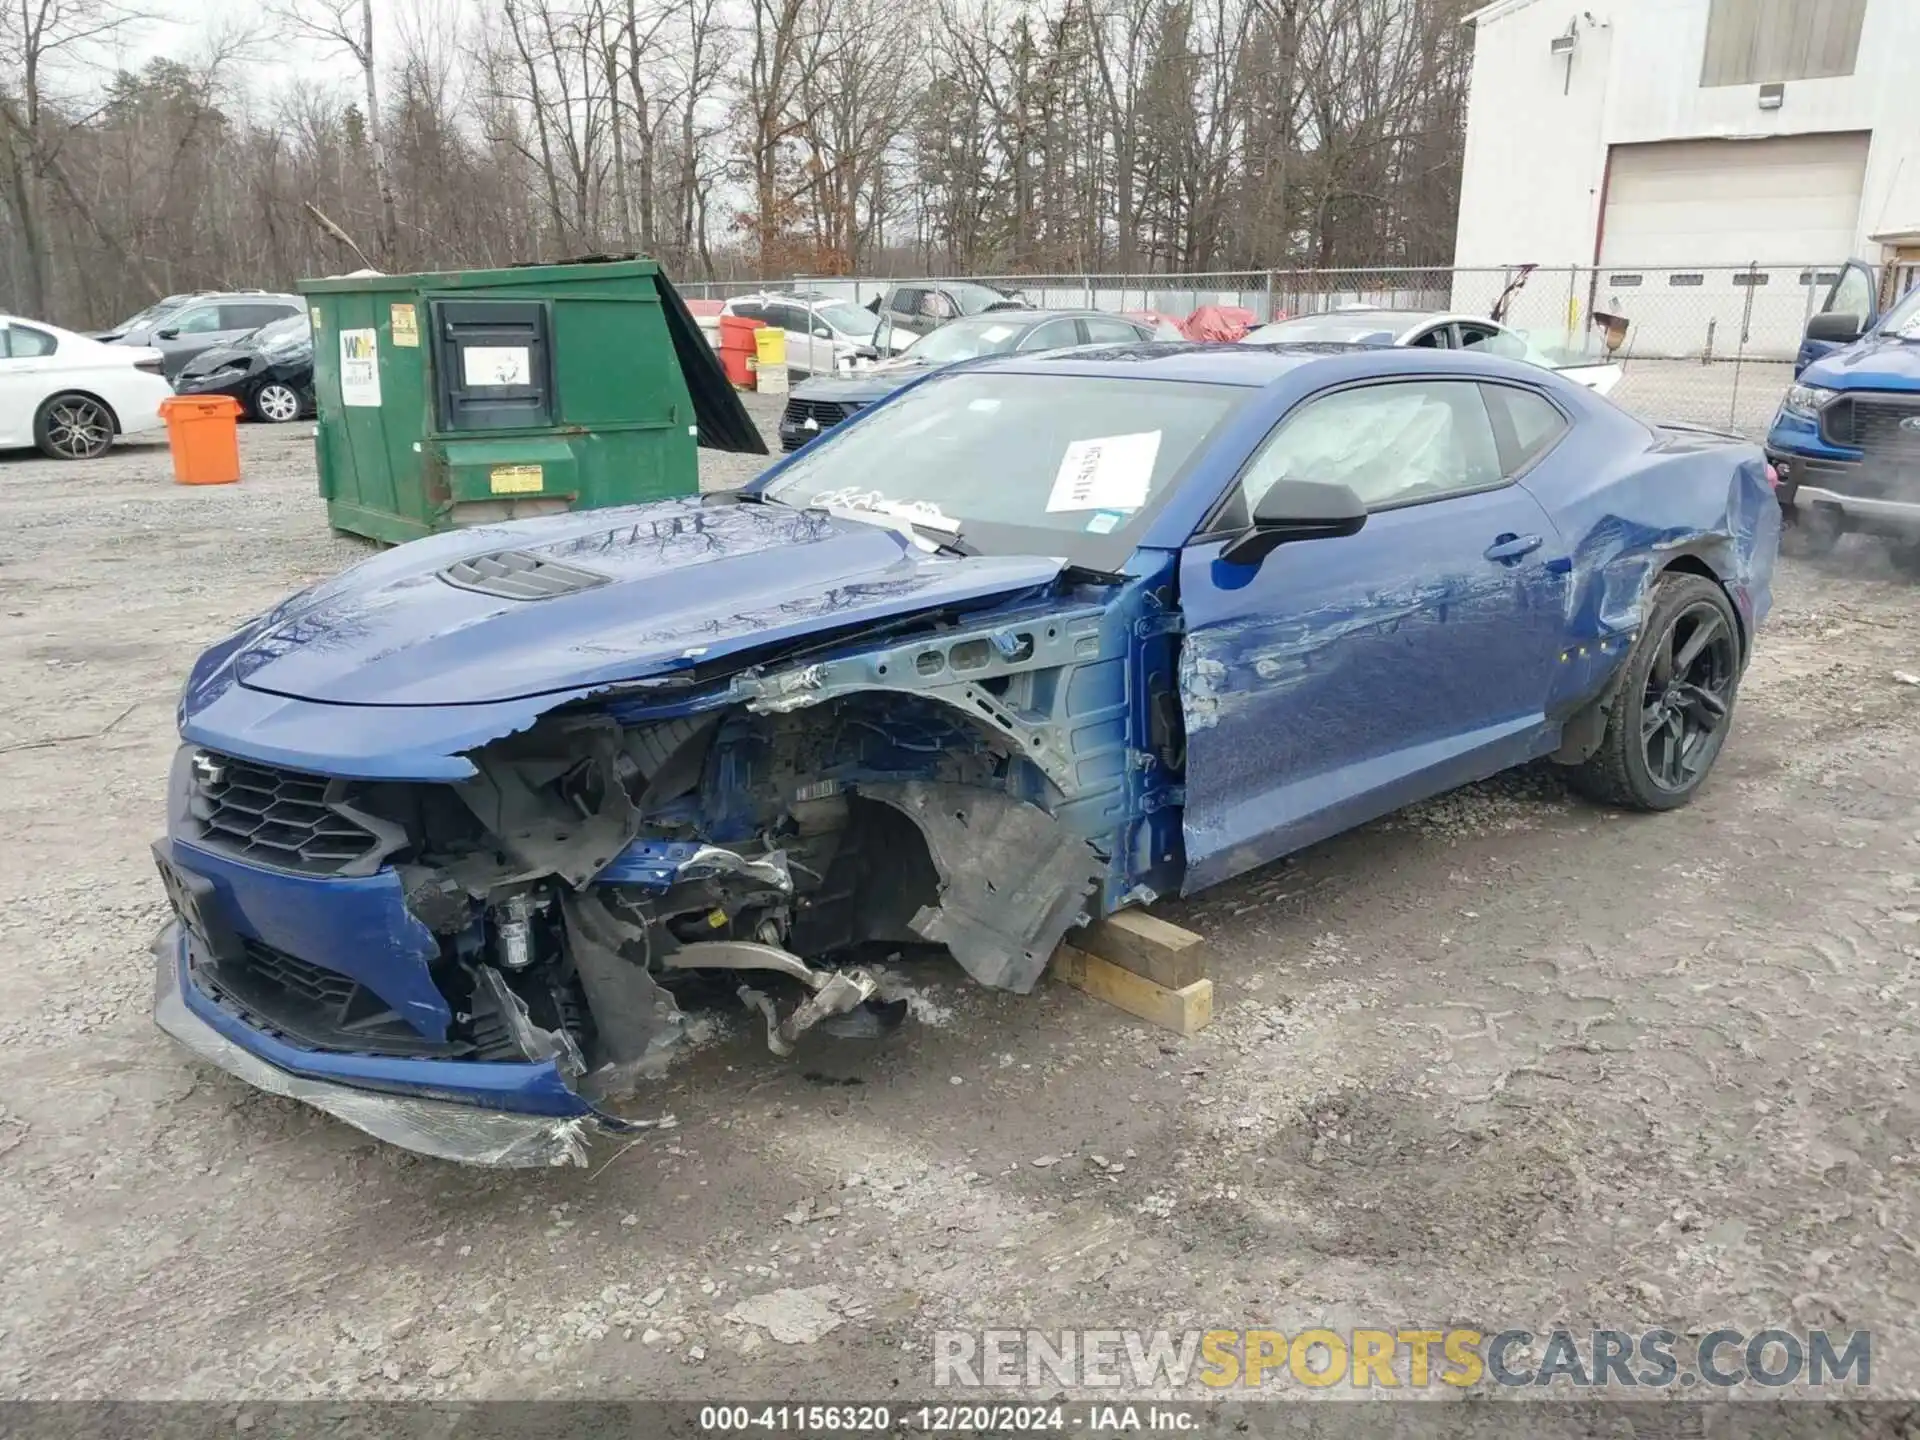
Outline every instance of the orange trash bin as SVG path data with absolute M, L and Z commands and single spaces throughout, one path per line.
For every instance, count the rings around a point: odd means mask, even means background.
M 236 425 L 242 409 L 238 401 L 228 396 L 174 396 L 162 401 L 158 407 L 167 427 L 176 483 L 194 485 L 235 483 L 241 478 Z

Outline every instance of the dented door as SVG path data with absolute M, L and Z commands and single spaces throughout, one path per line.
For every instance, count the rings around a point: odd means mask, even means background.
M 1529 759 L 1549 732 L 1542 712 L 1564 635 L 1568 561 L 1547 512 L 1525 490 L 1505 482 L 1472 385 L 1396 386 L 1392 405 L 1439 414 L 1435 435 L 1452 423 L 1458 454 L 1415 453 L 1396 435 L 1360 464 L 1324 444 L 1306 445 L 1273 470 L 1295 476 L 1316 470 L 1371 501 L 1386 497 L 1355 535 L 1284 543 L 1255 567 L 1223 561 L 1224 535 L 1194 541 L 1181 554 L 1180 591 L 1185 628 L 1179 675 L 1187 738 L 1184 829 L 1189 893 L 1411 802 Z M 1326 428 L 1336 446 L 1395 422 L 1387 404 L 1369 410 L 1356 389 L 1308 405 L 1340 405 Z M 1239 484 L 1258 491 L 1258 474 L 1305 410 L 1295 412 L 1247 467 Z M 1417 498 L 1450 483 L 1461 493 Z

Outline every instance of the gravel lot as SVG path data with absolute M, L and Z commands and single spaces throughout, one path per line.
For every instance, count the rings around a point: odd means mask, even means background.
M 172 486 L 164 447 L 132 444 L 94 465 L 0 456 L 0 892 L 6 896 L 0 1024 L 0 1388 L 25 1397 L 728 1395 L 870 1398 L 930 1393 L 930 1334 L 941 1326 L 1394 1325 L 1873 1328 L 1875 1389 L 1913 1388 L 1920 1297 L 1920 1109 L 1909 1086 L 1920 986 L 1920 692 L 1916 590 L 1859 541 L 1816 566 L 1789 560 L 1716 777 L 1695 807 L 1665 818 L 1618 817 L 1570 799 L 1549 770 L 1522 772 L 1439 799 L 1165 911 L 1216 946 L 1217 1022 L 1183 1042 L 1051 983 L 1024 1000 L 968 988 L 951 968 L 919 972 L 918 1022 L 877 1045 L 819 1040 L 793 1063 L 774 1060 L 745 1021 L 723 1014 L 661 1088 L 678 1132 L 597 1156 L 592 1170 L 492 1174 L 413 1158 L 189 1060 L 149 1024 L 150 942 L 164 905 L 151 863 L 179 683 L 195 652 L 273 599 L 366 553 L 327 531 L 304 427 L 244 431 L 245 483 L 211 490 Z M 809 1287 L 838 1323 L 813 1343 L 784 1344 L 727 1312 L 758 1295 Z

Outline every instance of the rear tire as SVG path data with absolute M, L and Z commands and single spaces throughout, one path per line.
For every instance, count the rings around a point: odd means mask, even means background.
M 46 457 L 61 460 L 93 459 L 107 453 L 118 427 L 111 410 L 101 401 L 85 394 L 70 392 L 54 396 L 42 405 L 35 419 L 33 432 L 36 445 Z
M 1598 750 L 1569 773 L 1574 786 L 1595 800 L 1633 810 L 1666 811 L 1688 804 L 1706 779 L 1730 728 L 1741 668 L 1739 625 L 1733 606 L 1717 582 L 1694 574 L 1670 573 L 1655 584 L 1639 636 L 1607 697 L 1608 721 Z

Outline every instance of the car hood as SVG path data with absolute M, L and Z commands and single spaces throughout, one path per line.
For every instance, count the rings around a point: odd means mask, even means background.
M 209 374 L 231 363 L 247 361 L 260 352 L 250 347 L 229 344 L 216 346 L 201 353 L 186 363 L 182 370 L 182 375 L 196 375 Z
M 263 615 L 224 661 L 246 688 L 307 700 L 373 706 L 479 704 L 597 688 L 691 669 L 741 651 L 936 607 L 970 607 L 1033 591 L 1055 580 L 1065 561 L 1033 556 L 957 558 L 928 552 L 895 529 L 771 503 L 712 504 L 691 499 L 470 529 L 413 542 L 370 559 Z M 513 599 L 452 582 L 449 566 L 504 553 L 562 567 L 554 581 L 584 575 L 584 586 L 538 599 Z
M 792 388 L 792 397 L 802 400 L 860 404 L 871 404 L 885 398 L 936 366 L 902 357 L 883 362 L 868 370 L 849 375 L 808 380 Z
M 1807 366 L 1797 379 L 1799 384 L 1832 389 L 1873 389 L 1920 390 L 1920 344 L 1894 336 L 1875 334 L 1822 358 Z

